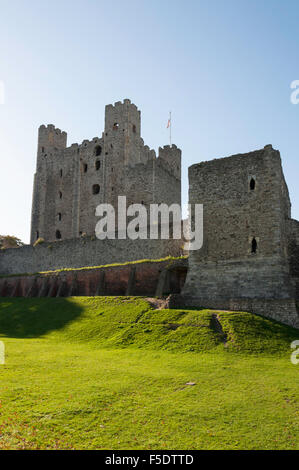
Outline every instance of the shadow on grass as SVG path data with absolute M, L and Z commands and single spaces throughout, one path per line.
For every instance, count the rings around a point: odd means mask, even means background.
M 67 298 L 14 298 L 0 298 L 0 337 L 25 338 L 34 338 L 42 336 L 52 331 L 61 329 L 79 317 L 83 311 L 81 307 Z

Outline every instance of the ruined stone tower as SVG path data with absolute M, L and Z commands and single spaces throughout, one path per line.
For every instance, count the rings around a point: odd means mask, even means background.
M 144 145 L 141 135 L 141 127 L 140 110 L 126 98 L 123 103 L 119 102 L 105 107 L 105 129 L 101 137 L 96 137 L 90 141 L 84 140 L 81 145 L 74 144 L 67 148 L 67 134 L 51 125 L 46 126 L 42 125 L 39 129 L 37 159 L 37 166 L 34 183 L 31 230 L 31 244 L 40 237 L 48 241 L 77 238 L 84 234 L 93 235 L 98 220 L 95 216 L 95 209 L 99 203 L 111 203 L 116 209 L 118 195 L 127 196 L 127 204 L 138 203 L 147 206 L 152 203 L 181 204 L 181 151 L 175 145 L 162 147 L 157 158 L 155 151 Z
M 287 187 L 283 174 L 279 152 L 273 149 L 270 145 L 261 150 L 200 163 L 189 167 L 189 202 L 203 204 L 203 247 L 199 250 L 190 252 L 188 273 L 183 295 L 187 304 L 223 309 L 251 311 L 265 315 L 298 327 L 299 321 L 295 306 L 296 290 L 298 300 L 298 271 L 295 267 L 299 258 L 298 233 L 298 223 L 291 218 L 291 206 Z

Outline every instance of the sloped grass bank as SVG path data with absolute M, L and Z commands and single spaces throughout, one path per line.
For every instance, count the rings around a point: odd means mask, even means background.
M 154 310 L 144 298 L 86 298 L 64 299 L 0 299 L 0 338 L 6 345 L 6 364 L 0 366 L 0 449 L 229 449 L 299 449 L 299 418 L 298 367 L 290 363 L 290 342 L 299 338 L 298 331 L 254 315 L 244 313 L 186 310 Z
M 281 353 L 289 349 L 290 342 L 298 337 L 299 331 L 292 328 L 253 314 L 241 312 L 222 312 L 210 310 L 154 309 L 145 298 L 137 297 L 72 297 L 74 298 L 25 299 L 21 298 L 3 299 L 0 304 L 0 337 L 31 338 L 44 337 L 50 340 L 77 342 L 89 342 L 94 346 L 103 347 L 124 348 L 128 347 L 188 352 L 199 352 L 216 350 L 254 354 L 259 353 Z M 219 327 L 215 325 L 215 316 Z

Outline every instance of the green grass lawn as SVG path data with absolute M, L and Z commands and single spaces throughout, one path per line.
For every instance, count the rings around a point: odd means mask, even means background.
M 218 312 L 207 310 L 154 310 L 145 299 L 128 297 L 78 297 L 54 299 L 0 299 L 0 338 L 6 346 L 6 364 L 0 366 L 0 449 L 299 449 L 299 367 L 290 362 L 290 342 L 299 338 L 299 331 L 252 314 L 236 312 Z M 215 314 L 223 329 L 215 327 Z

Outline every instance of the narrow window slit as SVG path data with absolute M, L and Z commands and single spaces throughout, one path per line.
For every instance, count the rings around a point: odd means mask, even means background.
M 255 179 L 253 178 L 251 178 L 250 183 L 250 190 L 252 190 L 252 192 L 255 188 Z

